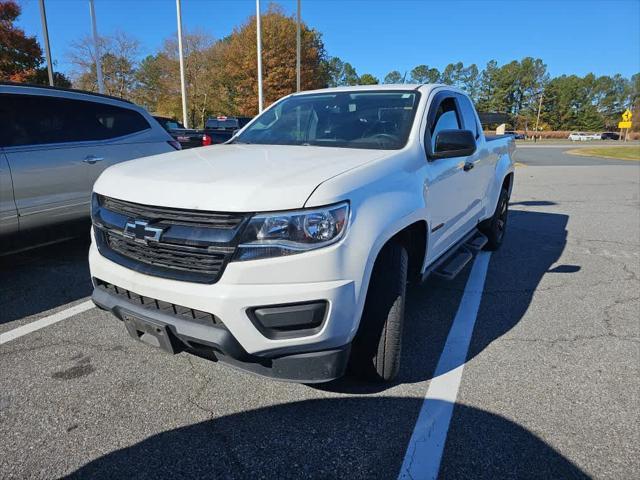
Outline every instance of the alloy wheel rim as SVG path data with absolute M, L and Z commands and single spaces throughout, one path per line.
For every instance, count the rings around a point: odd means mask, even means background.
M 503 236 L 506 224 L 507 218 L 508 204 L 506 200 L 503 200 L 500 207 L 500 214 L 497 220 L 497 224 L 499 239 Z

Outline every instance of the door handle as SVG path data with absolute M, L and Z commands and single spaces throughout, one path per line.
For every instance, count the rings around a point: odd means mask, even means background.
M 472 163 L 465 163 L 463 169 L 465 172 L 468 171 L 469 171 L 474 168 L 474 164 Z
M 87 155 L 82 161 L 89 164 L 94 164 L 100 161 L 104 161 L 104 157 L 99 157 L 92 155 Z

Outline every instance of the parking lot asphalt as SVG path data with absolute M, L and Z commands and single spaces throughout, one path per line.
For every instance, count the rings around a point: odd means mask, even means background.
M 182 353 L 174 357 L 130 339 L 120 321 L 94 308 L 0 345 L 0 478 L 397 478 L 421 408 L 436 415 L 452 406 L 445 399 L 424 400 L 434 376 L 469 277 L 470 268 L 452 282 L 433 279 L 409 289 L 401 373 L 391 386 L 371 386 L 348 379 L 312 386 L 275 382 Z M 640 272 L 640 163 L 597 160 L 596 164 L 584 164 L 585 157 L 570 157 L 558 149 L 520 149 L 506 240 L 501 250 L 491 255 L 466 362 L 447 366 L 449 370 L 464 366 L 439 469 L 439 478 L 637 478 L 640 474 L 639 388 Z M 87 241 L 82 239 L 0 259 L 0 335 L 85 301 L 91 290 L 86 259 Z

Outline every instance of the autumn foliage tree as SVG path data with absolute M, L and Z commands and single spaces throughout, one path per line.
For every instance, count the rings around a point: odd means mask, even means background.
M 103 36 L 99 38 L 99 47 L 104 81 L 105 93 L 111 95 L 129 99 L 133 91 L 139 46 L 139 41 L 124 32 L 119 31 L 111 36 Z M 74 67 L 74 87 L 90 91 L 98 91 L 96 64 L 96 56 L 93 38 L 89 36 L 85 36 L 80 39 L 71 43 L 71 49 L 69 53 L 69 61 Z
M 187 91 L 189 126 L 203 125 L 206 118 L 214 109 L 218 93 L 215 87 L 216 70 L 218 66 L 213 37 L 203 32 L 198 31 L 188 33 L 183 36 L 183 49 L 185 64 L 185 78 Z M 170 110 L 181 113 L 180 90 L 179 59 L 177 39 L 172 38 L 165 41 L 163 50 L 157 58 L 157 63 L 163 71 L 171 71 L 170 75 L 162 75 L 161 87 L 163 92 L 174 92 L 171 97 L 164 96 L 158 111 L 165 114 L 167 104 Z
M 13 0 L 0 1 L 0 79 L 20 82 L 25 81 L 34 74 L 43 61 L 42 51 L 35 37 L 26 35 L 24 31 L 16 27 L 14 23 L 21 13 L 21 7 Z
M 233 114 L 248 115 L 255 115 L 258 110 L 256 19 L 254 15 L 247 23 L 238 28 L 229 36 L 219 42 L 218 49 L 218 69 L 213 71 L 215 82 L 220 88 L 221 98 L 224 102 L 226 110 Z M 294 18 L 286 16 L 278 6 L 270 5 L 269 10 L 261 16 L 262 40 L 263 84 L 265 107 L 281 97 L 296 91 L 296 23 Z M 302 23 L 301 28 L 301 89 L 306 90 L 324 87 L 327 83 L 326 72 L 323 66 L 325 52 L 320 33 Z
M 27 36 L 24 31 L 16 27 L 14 23 L 21 13 L 21 7 L 14 0 L 0 0 L 0 80 L 41 84 L 48 84 L 48 76 L 46 66 L 42 66 L 44 60 L 41 48 L 35 36 Z M 54 72 L 54 85 L 68 87 L 72 85 L 65 75 L 59 72 Z

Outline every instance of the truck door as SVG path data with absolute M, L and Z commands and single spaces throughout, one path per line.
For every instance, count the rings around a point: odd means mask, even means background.
M 465 169 L 468 157 L 458 157 L 435 159 L 430 158 L 433 151 L 437 134 L 443 130 L 464 129 L 464 125 L 455 93 L 443 91 L 436 94 L 429 109 L 424 139 L 428 163 L 428 178 L 426 182 L 426 200 L 430 214 L 429 261 L 434 260 L 442 254 L 475 226 L 479 208 L 475 205 L 476 189 L 469 170 Z
M 468 98 L 464 95 L 458 95 L 457 99 L 465 129 L 472 131 L 476 139 L 477 149 L 473 155 L 467 158 L 467 175 L 465 179 L 469 185 L 469 193 L 472 197 L 471 202 L 471 209 L 474 214 L 476 221 L 480 220 L 486 206 L 485 202 L 490 184 L 494 177 L 495 167 L 497 156 L 490 151 L 481 133 L 481 128 L 473 106 Z

